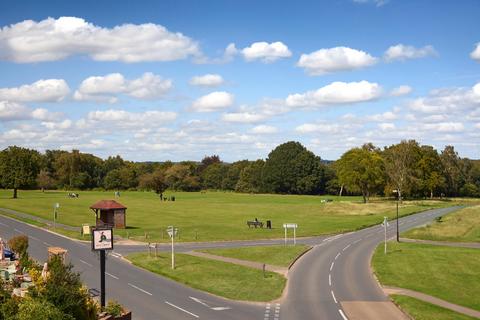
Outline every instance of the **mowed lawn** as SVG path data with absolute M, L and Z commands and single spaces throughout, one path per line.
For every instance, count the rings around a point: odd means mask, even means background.
M 378 246 L 373 257 L 372 262 L 375 273 L 382 284 L 404 288 L 425 293 L 453 303 L 474 309 L 480 310 L 480 301 L 479 297 L 480 289 L 480 249 L 452 247 L 429 245 L 425 244 L 389 242 L 386 256 L 383 251 L 383 245 Z
M 157 195 L 151 192 L 122 192 L 118 201 L 127 207 L 127 230 L 114 230 L 121 236 L 143 241 L 169 241 L 165 230 L 167 226 L 172 225 L 179 227 L 179 241 L 199 241 L 283 238 L 283 223 L 298 223 L 297 236 L 311 236 L 336 233 L 354 230 L 381 222 L 384 216 L 395 217 L 395 202 L 385 200 L 374 200 L 368 204 L 363 204 L 360 197 L 310 196 L 285 195 L 245 194 L 222 192 L 191 193 L 181 192 L 166 192 L 166 196 L 175 196 L 176 201 L 160 201 Z M 94 224 L 94 213 L 88 207 L 101 199 L 114 199 L 114 192 L 79 191 L 80 198 L 67 198 L 67 191 L 19 191 L 19 199 L 12 199 L 12 190 L 0 190 L 0 208 L 8 208 L 28 213 L 52 220 L 54 203 L 60 203 L 58 222 L 78 227 L 83 223 Z M 437 207 L 452 205 L 452 202 L 428 201 L 409 202 L 405 201 L 400 209 L 400 214 L 404 215 Z M 261 221 L 272 220 L 273 230 L 248 228 L 245 222 L 256 218 Z M 322 199 L 332 199 L 332 202 L 321 202 Z
M 270 301 L 280 297 L 286 284 L 286 279 L 281 275 L 271 272 L 266 272 L 264 276 L 263 271 L 229 263 L 196 257 L 185 254 L 175 254 L 175 260 L 176 266 L 175 271 L 171 269 L 171 259 L 169 253 L 162 253 L 157 257 L 149 256 L 149 253 L 137 253 L 126 256 L 135 265 L 185 284 L 192 287 L 227 298 L 236 300 L 255 301 Z
M 476 242 L 480 242 L 480 205 L 476 205 L 452 213 L 445 216 L 439 221 L 435 221 L 423 227 L 413 229 L 403 234 L 403 236 L 410 238 L 431 240 L 440 241 Z

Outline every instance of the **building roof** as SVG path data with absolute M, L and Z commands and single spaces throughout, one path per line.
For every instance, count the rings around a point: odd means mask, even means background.
M 126 209 L 128 208 L 119 203 L 113 200 L 101 200 L 90 206 L 91 209 L 100 209 L 104 210 L 119 209 Z

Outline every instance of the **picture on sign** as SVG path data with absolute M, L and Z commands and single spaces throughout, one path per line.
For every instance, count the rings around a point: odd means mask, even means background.
M 112 250 L 113 248 L 113 233 L 112 229 L 93 229 L 92 232 L 92 250 Z
M 90 233 L 90 225 L 88 224 L 83 224 L 82 227 L 82 234 L 85 235 L 89 235 Z

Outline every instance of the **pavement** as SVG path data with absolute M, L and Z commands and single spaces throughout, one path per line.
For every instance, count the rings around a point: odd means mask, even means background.
M 384 240 L 384 228 L 378 225 L 355 232 L 328 237 L 297 238 L 297 242 L 315 246 L 298 260 L 289 271 L 289 279 L 286 290 L 281 300 L 268 303 L 251 303 L 232 301 L 190 288 L 132 265 L 122 259 L 122 254 L 147 250 L 146 246 L 117 246 L 108 256 L 106 266 L 107 275 L 106 284 L 107 299 L 115 299 L 133 311 L 134 319 L 179 319 L 242 320 L 257 319 L 262 320 L 357 319 L 404 319 L 405 315 L 393 305 L 374 278 L 370 269 L 370 259 L 376 246 Z M 69 239 L 7 217 L 0 216 L 0 234 L 4 239 L 20 234 L 27 234 L 30 239 L 29 253 L 39 261 L 45 261 L 47 257 L 47 246 L 59 246 L 68 249 L 68 259 L 74 264 L 77 271 L 81 272 L 82 279 L 89 288 L 99 289 L 99 259 L 97 254 L 91 251 L 90 244 Z M 190 243 L 176 244 L 176 252 L 183 252 L 200 249 L 279 244 L 283 244 L 283 239 L 271 240 L 217 242 L 213 243 Z M 399 219 L 400 232 L 426 223 L 459 208 L 457 207 L 426 211 Z M 395 235 L 395 222 L 391 221 L 387 233 L 387 239 Z M 160 250 L 168 250 L 169 245 L 160 246 Z
M 480 243 L 478 242 L 457 242 L 437 241 L 428 240 L 416 239 L 404 238 L 400 238 L 400 241 L 404 242 L 417 243 L 427 244 L 434 245 L 443 246 L 456 247 L 471 248 L 480 249 Z

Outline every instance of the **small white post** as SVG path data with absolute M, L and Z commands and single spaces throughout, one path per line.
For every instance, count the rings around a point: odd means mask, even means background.
M 387 252 L 387 227 L 388 223 L 387 221 L 387 217 L 384 217 L 384 235 L 385 239 L 384 244 L 384 254 L 388 253 Z
M 174 238 L 175 234 L 173 229 L 172 231 L 171 242 L 171 246 L 172 262 L 172 270 L 175 269 L 175 265 L 174 250 Z
M 285 236 L 284 235 L 285 243 L 285 247 L 287 244 L 287 228 L 288 227 L 284 226 L 284 230 Z
M 294 238 L 294 245 L 296 245 L 296 227 L 293 228 Z

